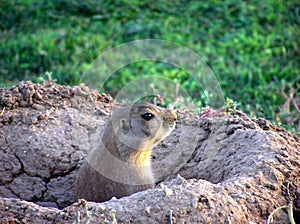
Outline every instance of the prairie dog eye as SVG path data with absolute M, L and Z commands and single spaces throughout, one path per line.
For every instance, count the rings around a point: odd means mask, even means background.
M 142 114 L 141 117 L 146 120 L 148 121 L 152 119 L 154 116 L 152 113 L 144 113 L 146 114 Z

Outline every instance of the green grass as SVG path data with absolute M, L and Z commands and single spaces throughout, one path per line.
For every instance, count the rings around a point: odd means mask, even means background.
M 202 56 L 211 67 L 219 80 L 225 96 L 241 103 L 241 109 L 255 116 L 262 116 L 283 125 L 293 132 L 297 126 L 297 112 L 293 106 L 290 110 L 283 104 L 287 101 L 279 93 L 283 82 L 293 90 L 300 81 L 300 2 L 295 0 L 237 1 L 226 0 L 222 1 L 213 0 L 207 1 L 178 1 L 174 3 L 165 0 L 155 1 L 150 0 L 142 1 L 116 0 L 118 1 L 66 0 L 49 1 L 43 0 L 12 0 L 8 1 L 0 0 L 0 83 L 1 87 L 12 85 L 21 80 L 29 79 L 37 82 L 39 77 L 45 77 L 46 70 L 52 72 L 52 76 L 61 84 L 70 85 L 77 84 L 81 76 L 91 62 L 107 49 L 136 39 L 152 38 L 165 40 L 177 43 L 190 48 Z M 119 79 L 111 78 L 106 84 L 106 89 L 113 93 L 117 92 L 123 85 L 141 75 L 162 74 L 169 78 L 176 79 L 183 88 L 187 89 L 195 100 L 204 100 L 188 73 L 177 68 L 158 62 L 139 62 L 125 67 L 117 72 Z M 300 103 L 298 90 L 294 98 Z M 205 102 L 198 104 L 205 106 Z

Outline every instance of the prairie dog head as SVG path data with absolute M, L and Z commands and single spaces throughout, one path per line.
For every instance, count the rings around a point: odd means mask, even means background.
M 177 116 L 173 110 L 159 107 L 148 103 L 137 103 L 123 108 L 113 112 L 112 117 L 113 128 L 115 132 L 118 137 L 120 142 L 130 147 L 130 148 L 147 150 L 152 148 L 155 145 L 168 136 L 175 127 Z

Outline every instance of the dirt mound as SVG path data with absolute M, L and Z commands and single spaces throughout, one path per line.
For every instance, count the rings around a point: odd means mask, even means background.
M 9 89 L 0 89 L 0 222 L 41 223 L 97 223 L 117 221 L 121 223 L 137 222 L 144 223 L 178 223 L 184 222 L 191 223 L 265 223 L 272 211 L 281 206 L 288 205 L 292 208 L 295 219 L 299 218 L 300 200 L 299 188 L 300 184 L 300 139 L 263 119 L 247 120 L 236 117 L 207 118 L 191 121 L 182 120 L 171 135 L 154 149 L 153 158 L 153 168 L 158 183 L 157 187 L 131 196 L 102 203 L 87 202 L 83 200 L 74 204 L 74 182 L 78 169 L 91 148 L 96 143 L 111 110 L 112 100 L 109 95 L 99 94 L 83 85 L 72 87 L 66 87 L 51 83 L 36 85 L 29 82 L 22 82 Z M 279 210 L 274 216 L 275 223 L 289 223 L 287 210 Z

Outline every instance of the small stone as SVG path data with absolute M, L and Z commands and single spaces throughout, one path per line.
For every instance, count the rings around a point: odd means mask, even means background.
M 95 207 L 95 211 L 104 211 L 106 209 L 104 205 L 100 204 L 97 204 Z
M 170 196 L 173 195 L 173 190 L 169 188 L 165 185 L 164 184 L 160 184 L 160 186 L 164 191 L 166 195 L 166 196 Z
M 237 193 L 234 193 L 230 194 L 231 197 L 236 198 L 244 198 L 244 195 L 242 195 Z
M 151 206 L 147 206 L 146 208 L 146 212 L 149 216 L 151 212 Z
M 186 179 L 179 174 L 178 174 L 176 178 L 176 183 L 180 184 L 181 183 L 185 183 L 188 181 Z
M 196 209 L 198 206 L 198 201 L 199 201 L 197 197 L 194 197 L 191 202 L 192 206 L 192 207 Z
M 112 201 L 116 201 L 119 200 L 115 197 L 112 197 L 111 200 Z
M 255 204 L 256 202 L 255 198 L 247 198 L 246 200 L 248 203 Z
M 120 205 L 118 208 L 118 211 L 123 212 L 124 211 L 124 207 Z
M 168 188 L 166 189 L 165 190 L 166 196 L 170 196 L 173 195 L 173 190 L 169 188 Z

